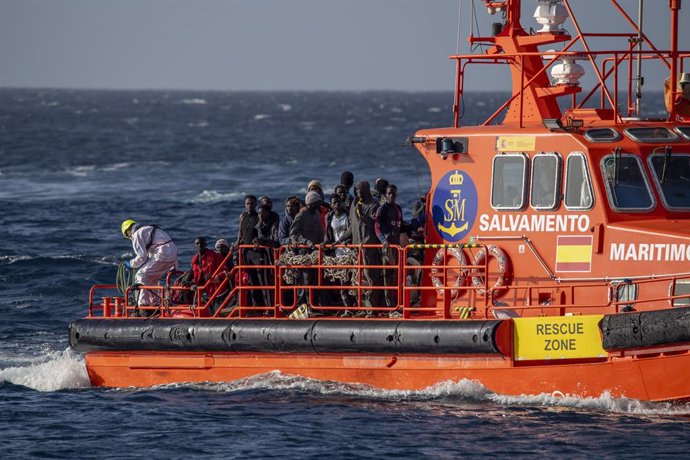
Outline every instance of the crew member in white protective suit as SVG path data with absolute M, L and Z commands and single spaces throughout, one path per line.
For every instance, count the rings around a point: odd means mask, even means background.
M 121 226 L 123 236 L 131 240 L 135 256 L 132 260 L 125 262 L 126 268 L 138 269 L 133 283 L 147 286 L 157 285 L 163 276 L 169 271 L 177 268 L 178 250 L 171 237 L 159 227 L 152 225 L 140 226 L 133 220 L 125 220 Z M 152 306 L 161 304 L 160 292 L 140 289 L 137 301 L 138 306 Z

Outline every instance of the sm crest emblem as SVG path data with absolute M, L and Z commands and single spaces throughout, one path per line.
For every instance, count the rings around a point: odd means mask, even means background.
M 437 184 L 434 193 L 432 204 L 432 215 L 435 229 L 445 241 L 453 243 L 460 242 L 470 231 L 474 223 L 477 213 L 478 201 L 476 188 L 470 176 L 462 171 L 454 170 L 445 174 Z

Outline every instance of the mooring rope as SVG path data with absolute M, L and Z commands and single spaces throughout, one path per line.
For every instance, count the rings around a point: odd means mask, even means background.
M 339 256 L 322 255 L 322 264 L 324 267 L 324 275 L 334 282 L 338 282 L 342 285 L 350 285 L 355 286 L 359 285 L 358 255 L 356 251 L 352 249 L 347 249 Z M 307 254 L 300 255 L 291 250 L 287 250 L 281 255 L 277 262 L 277 266 L 285 266 L 289 267 L 284 270 L 283 279 L 286 284 L 297 284 L 297 279 L 300 268 L 297 266 L 316 266 L 318 263 L 318 251 L 314 251 Z M 327 266 L 350 266 L 351 268 L 346 267 L 336 268 L 327 268 Z

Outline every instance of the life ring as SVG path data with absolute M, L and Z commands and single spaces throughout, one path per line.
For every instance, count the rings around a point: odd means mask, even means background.
M 475 287 L 478 295 L 485 295 L 486 291 L 484 288 L 485 282 L 482 268 L 487 262 L 486 258 L 488 254 L 496 259 L 498 266 L 499 275 L 493 286 L 489 286 L 489 290 L 493 290 L 494 298 L 499 298 L 507 292 L 507 286 L 509 286 L 512 280 L 512 272 L 509 258 L 503 250 L 496 246 L 492 245 L 481 249 L 474 258 L 473 265 L 471 280 L 473 287 Z
M 437 292 L 439 296 L 445 295 L 446 287 L 453 287 L 458 288 L 465 286 L 468 273 L 468 269 L 461 269 L 455 281 L 452 285 L 445 285 L 442 279 L 444 274 L 444 267 L 446 263 L 445 259 L 447 254 L 453 256 L 460 266 L 468 266 L 467 259 L 463 250 L 455 247 L 447 248 L 443 247 L 437 251 L 432 263 L 433 266 L 430 272 L 432 284 L 437 288 Z M 460 294 L 460 289 L 451 289 L 450 294 L 452 300 L 456 300 Z M 450 269 L 453 267 L 446 267 L 446 273 Z

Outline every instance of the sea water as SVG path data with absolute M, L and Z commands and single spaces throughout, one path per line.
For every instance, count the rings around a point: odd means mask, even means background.
M 642 402 L 608 395 L 585 399 L 557 394 L 510 396 L 495 394 L 473 381 L 443 382 L 421 391 L 384 391 L 362 386 L 317 381 L 274 372 L 234 382 L 170 385 L 139 389 L 91 389 L 81 355 L 68 349 L 67 323 L 85 315 L 90 285 L 113 282 L 117 263 L 131 256 L 131 244 L 120 235 L 119 226 L 124 218 L 161 225 L 177 240 L 183 266 L 190 263 L 195 236 L 235 240 L 244 194 L 270 195 L 279 214 L 286 195 L 303 195 L 310 179 L 319 179 L 330 194 L 344 170 L 351 170 L 357 180 L 383 177 L 399 186 L 399 201 L 408 215 L 412 203 L 429 188 L 429 171 L 423 159 L 403 142 L 418 129 L 452 125 L 452 94 L 443 93 L 362 92 L 358 93 L 264 92 L 71 91 L 0 89 L 0 451 L 4 458 L 29 457 L 68 458 L 324 458 L 448 458 L 489 456 L 607 458 L 688 455 L 687 427 L 690 405 Z M 504 94 L 470 94 L 463 108 L 465 124 L 483 121 L 504 101 Z M 661 98 L 651 110 L 663 114 Z

